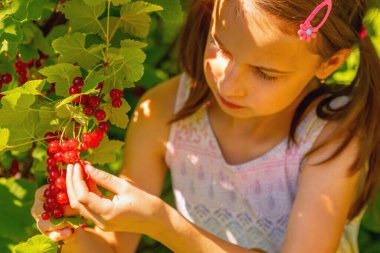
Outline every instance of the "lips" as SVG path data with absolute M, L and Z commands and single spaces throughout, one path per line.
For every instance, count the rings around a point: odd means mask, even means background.
M 239 109 L 243 108 L 242 106 L 238 105 L 235 104 L 228 101 L 221 96 L 219 94 L 219 97 L 222 103 L 227 107 L 234 109 Z

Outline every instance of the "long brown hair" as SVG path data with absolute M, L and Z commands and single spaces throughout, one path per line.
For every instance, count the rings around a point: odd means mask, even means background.
M 342 49 L 350 49 L 356 47 L 360 49 L 360 64 L 356 75 L 352 82 L 348 85 L 335 84 L 323 85 L 308 94 L 298 106 L 291 123 L 291 127 L 288 137 L 290 143 L 296 143 L 295 133 L 302 117 L 309 105 L 318 98 L 324 96 L 317 106 L 317 116 L 326 120 L 339 120 L 339 125 L 325 142 L 306 153 L 304 159 L 330 142 L 341 137 L 341 133 L 347 133 L 333 155 L 321 163 L 329 161 L 341 153 L 354 136 L 361 136 L 358 156 L 349 171 L 351 175 L 368 165 L 368 172 L 365 179 L 365 184 L 360 196 L 351 209 L 349 219 L 354 218 L 362 209 L 371 197 L 375 194 L 380 178 L 380 61 L 373 44 L 368 36 L 362 39 L 359 35 L 368 6 L 367 0 L 334 0 L 332 11 L 327 21 L 322 27 L 319 32 L 318 38 L 310 49 L 326 60 Z M 206 101 L 210 94 L 203 71 L 203 58 L 214 4 L 214 0 L 195 0 L 188 13 L 188 17 L 179 40 L 179 64 L 192 80 L 193 85 L 189 97 L 182 108 L 176 114 L 171 122 L 182 119 L 196 112 Z M 296 32 L 301 24 L 322 0 L 291 0 L 287 1 L 269 0 L 261 0 L 254 2 L 259 8 L 283 21 L 286 26 L 283 31 L 291 35 L 297 36 Z M 348 96 L 352 99 L 344 106 L 338 109 L 330 108 L 329 104 L 335 98 L 342 95 Z M 324 16 L 323 10 L 312 22 L 318 24 Z

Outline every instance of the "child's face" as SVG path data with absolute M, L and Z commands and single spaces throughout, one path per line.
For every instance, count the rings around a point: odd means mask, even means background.
M 307 48 L 307 42 L 299 40 L 296 30 L 293 37 L 281 32 L 276 23 L 277 19 L 261 11 L 255 7 L 251 11 L 246 13 L 246 18 L 237 14 L 237 5 L 241 1 L 233 0 L 220 0 L 215 6 L 204 58 L 204 67 L 206 79 L 220 107 L 227 113 L 235 117 L 244 118 L 269 115 L 279 112 L 298 101 L 300 96 L 304 96 L 305 92 L 315 88 L 316 83 L 311 81 L 315 75 L 322 61 L 319 56 L 311 53 Z M 241 107 L 226 105 L 225 100 Z

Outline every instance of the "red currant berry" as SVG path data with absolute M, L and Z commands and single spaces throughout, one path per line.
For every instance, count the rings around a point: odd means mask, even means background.
M 90 96 L 88 99 L 88 104 L 93 107 L 95 107 L 99 106 L 100 102 L 100 98 L 97 96 Z
M 55 185 L 58 189 L 65 190 L 66 188 L 66 181 L 64 177 L 62 176 L 58 177 L 55 180 Z
M 44 197 L 46 198 L 53 197 L 54 194 L 48 189 L 50 188 L 48 188 L 44 190 Z
M 44 211 L 49 212 L 51 211 L 51 207 L 46 203 L 44 203 L 43 206 Z
M 91 148 L 96 148 L 100 145 L 100 141 L 96 139 L 91 139 L 89 143 L 88 141 L 88 146 Z
M 52 166 L 56 165 L 56 162 L 54 158 L 53 157 L 49 157 L 47 160 L 47 164 L 51 166 Z
M 55 154 L 59 152 L 60 148 L 59 142 L 56 140 L 52 141 L 48 144 L 48 149 L 50 153 Z
M 88 116 L 94 115 L 93 114 L 93 110 L 94 111 L 92 106 L 86 105 L 85 107 L 84 105 L 83 112 Z
M 56 199 L 57 203 L 62 204 L 60 205 L 64 205 L 68 203 L 69 203 L 69 199 L 67 193 L 63 192 L 59 193 L 58 192 Z
M 92 136 L 90 133 L 83 133 L 81 136 L 82 141 L 86 143 L 87 143 L 91 140 L 92 140 L 93 137 Z
M 46 199 L 46 201 L 47 205 L 51 208 L 53 208 L 57 205 L 56 198 L 52 198 L 50 197 Z
M 99 130 L 100 130 L 105 133 L 106 132 L 110 131 L 109 130 L 109 124 L 106 122 L 100 122 L 98 126 Z
M 81 93 L 81 89 L 80 89 L 76 86 L 71 86 L 69 89 L 69 94 L 72 95 Z
M 51 132 L 47 132 L 44 136 L 45 137 L 45 141 L 48 143 L 57 139 L 57 135 L 56 134 Z
M 87 151 L 88 149 L 89 148 L 87 143 L 86 142 L 82 142 L 84 143 L 81 143 L 81 150 L 83 151 Z
M 83 86 L 84 84 L 83 78 L 81 77 L 75 77 L 73 80 L 73 85 L 76 86 Z
M 120 99 L 116 99 L 112 101 L 112 105 L 114 108 L 118 108 L 121 107 L 122 103 L 122 100 Z
M 44 212 L 43 214 L 42 212 L 41 218 L 44 220 L 49 220 L 50 219 L 50 215 L 46 212 Z
M 69 150 L 70 150 L 74 151 L 78 149 L 79 141 L 77 139 L 73 138 L 69 139 L 68 142 Z
M 96 130 L 92 133 L 92 138 L 96 140 L 101 141 L 104 137 L 104 132 L 98 129 Z
M 50 164 L 47 168 L 47 172 L 52 172 L 50 171 L 57 170 L 58 172 L 58 166 L 56 165 L 50 166 Z
M 123 91 L 118 89 L 111 89 L 110 94 L 112 100 L 114 100 L 119 99 L 123 97 Z
M 104 120 L 106 117 L 106 112 L 104 110 L 100 109 L 96 111 L 94 115 L 97 120 L 100 121 Z
M 62 207 L 58 206 L 53 210 L 53 211 L 52 215 L 54 219 L 59 219 L 63 217 L 63 211 Z
M 85 94 L 86 95 L 82 95 L 80 98 L 80 103 L 84 105 L 88 103 L 87 102 L 89 97 L 89 95 Z
M 61 152 L 56 153 L 54 156 L 54 160 L 55 158 L 56 162 L 62 162 L 63 160 L 63 153 Z
M 12 80 L 13 79 L 11 74 L 7 73 L 5 73 L 1 75 L 1 79 L 2 83 L 7 84 L 9 84 Z

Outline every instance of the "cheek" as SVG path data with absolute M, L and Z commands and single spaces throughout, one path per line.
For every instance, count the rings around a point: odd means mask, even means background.
M 224 56 L 220 53 L 215 50 L 210 49 L 206 49 L 204 60 L 204 66 L 206 73 L 206 75 L 212 75 L 214 79 L 215 78 L 217 79 L 224 78 L 225 75 L 229 64 L 231 60 Z

